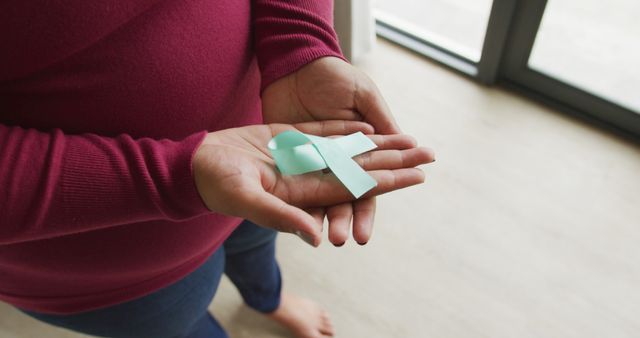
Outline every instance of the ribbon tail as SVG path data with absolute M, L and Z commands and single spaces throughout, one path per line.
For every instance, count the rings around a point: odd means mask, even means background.
M 377 182 L 369 175 L 352 159 L 343 151 L 340 148 L 330 144 L 329 142 L 314 144 L 324 159 L 327 165 L 335 175 L 351 193 L 355 198 L 359 198 L 368 191 L 377 186 Z

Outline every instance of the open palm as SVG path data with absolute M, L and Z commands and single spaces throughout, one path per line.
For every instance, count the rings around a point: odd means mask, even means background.
M 343 60 L 333 57 L 322 57 L 267 86 L 262 94 L 263 114 L 265 123 L 297 123 L 306 121 L 341 120 L 364 121 L 372 125 L 377 134 L 398 134 L 400 130 L 379 90 L 368 76 Z M 360 244 L 366 243 L 371 235 L 376 206 L 375 197 L 369 197 L 350 202 L 337 204 L 326 208 L 315 208 L 310 211 L 321 223 L 326 214 L 329 224 L 337 224 L 329 229 L 329 240 L 337 246 L 344 244 L 348 237 L 350 223 L 353 223 L 353 237 Z
M 295 125 L 275 124 L 250 126 L 219 131 L 209 134 L 194 156 L 194 173 L 198 189 L 205 203 L 210 210 L 251 220 L 258 224 L 279 230 L 301 234 L 313 245 L 319 245 L 321 237 L 321 225 L 306 209 L 320 208 L 354 200 L 354 198 L 334 176 L 319 171 L 302 175 L 282 175 L 276 168 L 267 148 L 268 140 L 286 130 L 296 129 L 305 133 L 323 136 L 344 135 L 359 131 L 370 131 L 371 127 L 361 122 L 339 121 L 305 122 Z M 430 150 L 415 147 L 415 143 L 410 137 L 402 135 L 370 135 L 371 140 L 378 145 L 378 149 L 354 158 L 377 181 L 379 185 L 364 196 L 373 196 L 423 182 L 424 176 L 421 170 L 413 167 L 433 160 Z M 330 225 L 330 231 L 346 231 L 342 229 L 332 230 Z

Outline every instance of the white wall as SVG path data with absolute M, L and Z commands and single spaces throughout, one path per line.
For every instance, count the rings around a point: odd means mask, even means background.
M 374 20 L 372 15 L 371 0 L 336 0 L 334 4 L 334 25 L 340 40 L 340 44 L 344 54 L 350 61 L 354 61 L 364 54 L 371 50 L 375 42 L 375 33 Z

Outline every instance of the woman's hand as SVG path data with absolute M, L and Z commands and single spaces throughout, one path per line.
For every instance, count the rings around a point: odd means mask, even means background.
M 374 82 L 360 70 L 346 62 L 336 57 L 324 57 L 311 62 L 290 75 L 281 78 L 266 87 L 262 94 L 263 119 L 265 123 L 296 123 L 308 121 L 345 120 L 364 121 L 373 126 L 376 134 L 396 134 L 401 132 L 380 92 Z
M 322 57 L 308 64 L 291 74 L 279 79 L 267 87 L 262 94 L 264 123 L 285 123 L 289 124 L 310 121 L 337 120 L 347 120 L 364 121 L 372 125 L 376 134 L 398 134 L 400 130 L 379 90 L 371 79 L 364 73 L 343 60 L 333 57 Z M 359 244 L 364 244 L 370 239 L 375 213 L 376 205 L 375 196 L 322 208 L 309 210 L 321 223 L 326 214 L 329 223 L 343 225 L 332 227 L 329 234 L 330 241 L 338 246 L 344 244 L 348 237 L 349 226 L 353 222 L 353 237 Z
M 324 207 L 354 200 L 348 190 L 331 174 L 325 174 L 321 171 L 300 175 L 289 176 L 281 175 L 276 168 L 267 147 L 268 141 L 276 135 L 286 130 L 296 129 L 302 132 L 321 136 L 344 135 L 359 131 L 370 132 L 372 128 L 367 123 L 352 121 L 325 121 L 301 123 L 294 125 L 275 124 L 250 126 L 209 133 L 193 158 L 193 168 L 197 188 L 209 210 L 247 219 L 263 226 L 297 234 L 314 246 L 320 245 L 322 223 L 302 209 L 316 210 Z M 413 167 L 433 161 L 433 154 L 427 148 L 417 148 L 412 138 L 405 135 L 368 135 L 378 145 L 378 149 L 354 158 L 379 184 L 364 196 L 369 197 L 424 182 L 423 171 Z M 341 222 L 329 222 L 330 239 L 333 233 L 348 233 L 348 225 Z

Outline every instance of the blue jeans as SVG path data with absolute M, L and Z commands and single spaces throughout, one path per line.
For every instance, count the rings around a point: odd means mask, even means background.
M 280 301 L 281 281 L 280 271 L 275 260 L 275 231 L 260 227 L 248 221 L 244 221 L 215 253 L 198 269 L 179 281 L 144 297 L 105 308 L 71 315 L 52 315 L 20 310 L 28 315 L 46 323 L 83 333 L 102 337 L 161 338 L 218 338 L 227 337 L 225 331 L 209 313 L 207 309 L 214 296 L 223 271 L 238 289 L 247 305 L 261 312 L 273 312 L 278 306 Z

